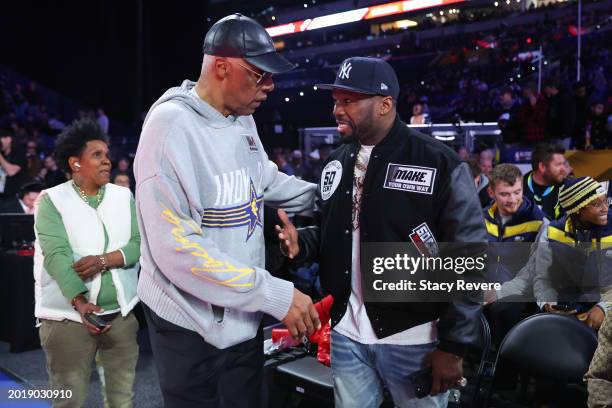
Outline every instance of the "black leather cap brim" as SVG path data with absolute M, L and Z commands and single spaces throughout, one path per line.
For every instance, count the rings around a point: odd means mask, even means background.
M 264 71 L 276 74 L 287 72 L 295 68 L 295 65 L 282 56 L 276 52 L 272 52 L 266 54 L 250 57 L 244 57 L 244 59 L 251 63 L 256 67 Z

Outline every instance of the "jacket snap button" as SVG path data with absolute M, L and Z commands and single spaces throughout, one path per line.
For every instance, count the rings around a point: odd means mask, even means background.
M 345 274 L 349 274 L 349 271 L 347 270 L 346 269 Z
M 345 234 L 349 234 L 350 231 L 347 229 L 345 230 Z

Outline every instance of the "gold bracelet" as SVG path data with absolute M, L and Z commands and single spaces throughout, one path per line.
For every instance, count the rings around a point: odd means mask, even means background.
M 101 272 L 108 270 L 108 268 L 106 256 L 107 255 L 103 254 L 99 256 L 99 259 L 102 264 L 102 267 Z

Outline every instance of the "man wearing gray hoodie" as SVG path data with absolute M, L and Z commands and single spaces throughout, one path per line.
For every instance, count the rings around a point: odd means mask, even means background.
M 311 333 L 321 325 L 311 299 L 294 288 L 292 283 L 273 277 L 264 268 L 263 203 L 293 213 L 312 208 L 316 186 L 281 173 L 268 158 L 259 138 L 252 114 L 274 88 L 271 74 L 289 71 L 294 65 L 276 53 L 272 40 L 263 27 L 250 18 L 235 14 L 223 18 L 213 25 L 205 37 L 202 70 L 197 82 L 186 81 L 179 87 L 169 89 L 151 108 L 144 123 L 135 161 L 137 215 L 142 238 L 138 294 L 144 305 L 154 355 L 166 407 L 258 406 L 263 366 L 263 349 L 260 325 L 262 314 L 266 313 L 284 322 L 295 337 Z M 285 212 L 279 210 L 281 219 L 287 220 Z

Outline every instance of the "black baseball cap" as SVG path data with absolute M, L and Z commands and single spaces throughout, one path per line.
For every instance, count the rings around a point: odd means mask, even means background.
M 351 57 L 343 61 L 337 74 L 333 84 L 321 84 L 315 85 L 321 89 L 340 89 L 364 94 L 375 95 L 390 96 L 397 101 L 399 94 L 399 85 L 397 77 L 393 68 L 386 61 L 377 58 L 361 57 Z
M 256 67 L 264 71 L 275 74 L 289 71 L 296 67 L 276 51 L 272 39 L 263 26 L 251 18 L 235 13 L 219 20 L 210 28 L 205 37 L 203 48 L 204 54 L 227 57 L 243 58 Z

